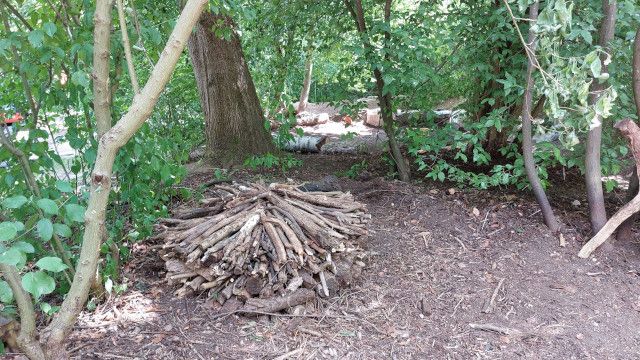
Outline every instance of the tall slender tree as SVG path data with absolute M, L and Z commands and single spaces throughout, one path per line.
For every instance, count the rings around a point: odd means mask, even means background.
M 540 180 L 534 158 L 534 149 L 532 139 L 532 123 L 531 116 L 534 86 L 534 80 L 533 76 L 535 69 L 534 61 L 537 38 L 535 30 L 533 26 L 538 19 L 539 1 L 535 1 L 529 8 L 529 20 L 531 24 L 528 37 L 528 44 L 526 44 L 525 49 L 528 58 L 526 74 L 526 83 L 522 108 L 522 132 L 523 136 L 522 145 L 523 156 L 525 168 L 533 193 L 541 209 L 545 224 L 553 231 L 558 231 L 560 227 Z
M 410 169 L 408 163 L 401 152 L 400 147 L 395 137 L 395 131 L 393 115 L 392 96 L 385 88 L 385 82 L 382 71 L 379 66 L 372 61 L 370 61 L 376 83 L 376 91 L 383 121 L 383 127 L 389 138 L 389 146 L 391 156 L 395 164 L 400 180 L 405 181 L 410 181 Z M 355 22 L 357 30 L 360 35 L 366 51 L 373 52 L 373 45 L 370 41 L 363 8 L 362 0 L 344 0 L 347 9 Z M 392 0 L 385 0 L 384 9 L 384 20 L 388 27 L 390 24 Z M 384 46 L 386 49 L 391 37 L 390 31 L 384 30 Z M 385 54 L 385 59 L 388 64 L 389 56 L 388 50 Z
M 595 126 L 589 131 L 586 144 L 585 165 L 585 176 L 587 196 L 592 233 L 597 233 L 604 225 L 607 221 L 607 216 L 604 201 L 602 182 L 601 160 L 602 120 L 602 116 L 597 116 L 596 121 L 600 123 Z M 603 16 L 599 31 L 599 45 L 608 52 L 610 53 L 610 43 L 614 35 L 616 16 L 617 4 L 616 0 L 603 0 L 602 4 L 603 12 Z M 598 101 L 602 93 L 606 88 L 607 82 L 594 79 L 590 89 L 589 104 L 592 105 Z M 602 72 L 607 72 L 607 66 L 602 55 Z

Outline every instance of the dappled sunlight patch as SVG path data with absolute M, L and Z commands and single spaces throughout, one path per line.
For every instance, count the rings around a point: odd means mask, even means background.
M 79 316 L 77 328 L 101 328 L 107 330 L 117 330 L 119 326 L 132 326 L 138 324 L 150 323 L 156 321 L 160 315 L 151 297 L 138 291 L 133 291 L 125 295 L 109 298 L 104 304 L 98 305 L 93 312 L 85 311 Z

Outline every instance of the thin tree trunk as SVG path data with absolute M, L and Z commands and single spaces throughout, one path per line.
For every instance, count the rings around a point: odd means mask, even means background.
M 635 37 L 634 44 L 632 68 L 632 86 L 634 95 L 636 111 L 638 119 L 640 121 L 640 28 L 638 28 Z M 619 240 L 630 240 L 632 235 L 632 229 L 636 219 L 637 219 L 637 214 L 633 214 L 635 215 L 626 220 L 618 229 L 616 238 Z M 631 201 L 638 193 L 640 185 L 636 166 L 634 165 L 633 172 L 629 181 L 629 186 L 627 194 L 627 201 Z
M 132 56 L 131 52 L 131 48 L 129 39 L 124 10 L 123 0 L 116 0 L 121 33 L 123 44 L 124 51 L 133 90 L 136 95 L 140 92 L 139 85 Z
M 311 46 L 307 52 L 305 63 L 305 71 L 302 89 L 297 110 L 298 113 L 305 111 L 308 103 L 312 79 L 313 63 L 313 49 Z
M 534 86 L 533 74 L 535 69 L 532 59 L 535 55 L 536 43 L 536 34 L 533 28 L 533 24 L 537 21 L 539 6 L 539 0 L 530 5 L 529 12 L 530 26 L 528 42 L 529 49 L 524 49 L 531 54 L 528 58 L 526 77 L 526 84 L 522 109 L 522 132 L 523 136 L 522 145 L 524 162 L 525 168 L 532 190 L 541 209 L 545 224 L 554 232 L 558 231 L 560 226 L 554 214 L 538 175 L 533 152 L 531 111 Z
M 602 176 L 600 159 L 601 155 L 601 145 L 602 125 L 601 123 L 589 131 L 586 144 L 585 165 L 585 178 L 587 195 L 592 232 L 596 233 L 603 227 L 607 220 L 601 177 Z M 599 33 L 599 45 L 610 53 L 609 43 L 613 39 L 617 5 L 615 0 L 603 0 L 603 17 Z M 606 87 L 606 82 L 601 83 L 598 79 L 594 79 L 591 86 L 589 100 L 590 106 L 597 102 Z M 602 71 L 606 73 L 607 67 L 603 60 Z M 603 119 L 598 116 L 597 121 L 601 122 Z
M 228 16 L 205 12 L 200 19 L 188 44 L 190 57 L 192 61 L 205 121 L 205 133 L 207 141 L 207 157 L 224 166 L 240 163 L 252 155 L 264 154 L 275 150 L 270 134 L 264 128 L 265 118 L 246 62 L 242 50 L 239 38 L 234 28 L 234 21 Z M 230 28 L 231 37 L 227 40 L 216 35 L 214 30 L 222 25 Z
M 96 0 L 96 10 L 94 14 L 94 40 L 93 69 L 94 111 L 96 119 L 97 137 L 98 141 L 111 127 L 111 101 L 109 79 L 110 34 L 112 7 L 112 0 Z
M 207 0 L 188 0 L 165 47 L 145 86 L 139 95 L 135 97 L 129 111 L 100 139 L 95 165 L 91 177 L 91 190 L 85 217 L 85 229 L 78 266 L 72 285 L 60 309 L 51 322 L 41 334 L 40 342 L 44 344 L 49 358 L 58 359 L 68 356 L 63 345 L 86 301 L 96 268 L 100 252 L 102 229 L 105 225 L 106 211 L 111 185 L 112 168 L 119 149 L 126 144 L 151 114 L 181 55 L 192 29 L 207 3 Z
M 410 168 L 400 149 L 395 137 L 395 133 L 394 122 L 392 114 L 392 99 L 390 94 L 384 92 L 385 83 L 382 73 L 378 67 L 372 66 L 375 80 L 376 80 L 376 89 L 382 115 L 383 122 L 383 126 L 388 137 L 390 152 L 397 169 L 399 177 L 401 181 L 410 181 Z M 356 23 L 358 32 L 362 35 L 363 42 L 365 49 L 372 50 L 373 46 L 366 37 L 367 29 L 361 0 L 354 0 L 353 3 L 349 0 L 344 0 L 347 9 Z M 392 0 L 386 0 L 384 7 L 384 18 L 386 23 L 390 23 L 390 16 Z M 385 31 L 385 48 L 390 39 L 390 33 Z M 388 62 L 388 54 L 384 57 Z
M 640 194 L 638 194 L 614 214 L 605 224 L 581 249 L 578 256 L 582 258 L 586 258 L 601 245 L 605 243 L 620 225 L 635 214 L 640 210 Z M 614 125 L 629 141 L 630 148 L 634 158 L 637 168 L 640 163 L 640 127 L 630 119 L 625 119 Z

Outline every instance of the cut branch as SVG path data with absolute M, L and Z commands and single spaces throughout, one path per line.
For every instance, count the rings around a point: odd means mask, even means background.
M 338 191 L 326 192 L 304 192 L 294 185 L 272 184 L 267 188 L 260 184 L 244 185 L 217 185 L 213 190 L 219 195 L 218 212 L 191 219 L 165 219 L 157 226 L 162 232 L 153 238 L 164 241 L 161 253 L 167 271 L 166 278 L 170 285 L 180 285 L 175 294 L 180 296 L 207 291 L 209 295 L 222 304 L 234 296 L 254 310 L 266 307 L 267 311 L 280 311 L 282 306 L 299 305 L 298 300 L 291 301 L 280 298 L 289 297 L 305 302 L 316 295 L 300 295 L 297 291 L 302 287 L 313 290 L 320 296 L 334 295 L 339 286 L 350 284 L 350 279 L 360 274 L 364 253 L 353 240 L 366 233 L 366 223 L 370 217 L 362 204 L 355 202 L 350 194 Z

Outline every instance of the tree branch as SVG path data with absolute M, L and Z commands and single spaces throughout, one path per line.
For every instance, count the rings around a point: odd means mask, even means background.
M 139 87 L 138 81 L 133 60 L 132 58 L 131 49 L 127 28 L 125 15 L 124 11 L 123 0 L 116 0 L 118 12 L 120 27 L 122 38 L 124 51 L 133 90 L 136 95 L 140 92 Z
M 0 0 L 0 2 L 6 6 L 12 14 L 17 17 L 20 21 L 29 31 L 33 31 L 33 28 L 25 18 L 18 12 L 16 8 L 11 5 L 8 0 Z
M 0 263 L 0 271 L 12 290 L 17 305 L 19 310 L 20 318 L 20 331 L 17 340 L 20 347 L 31 360 L 45 359 L 44 353 L 41 346 L 36 339 L 36 315 L 31 297 L 22 287 L 20 277 L 16 268 L 8 264 Z

